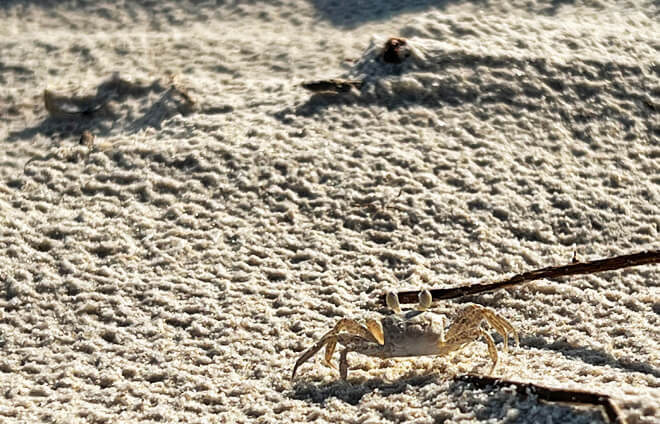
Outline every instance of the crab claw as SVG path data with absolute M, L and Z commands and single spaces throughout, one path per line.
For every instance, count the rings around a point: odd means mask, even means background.
M 331 363 L 332 356 L 335 350 L 337 343 L 337 342 L 336 338 L 332 338 L 330 339 L 329 339 L 326 345 L 324 358 L 323 363 L 329 367 L 334 369 L 338 369 L 335 365 Z
M 367 319 L 366 323 L 366 327 L 367 327 L 369 331 L 380 345 L 384 345 L 384 334 L 382 325 L 379 321 L 372 319 Z

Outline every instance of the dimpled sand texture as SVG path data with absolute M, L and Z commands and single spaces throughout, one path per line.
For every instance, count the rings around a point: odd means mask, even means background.
M 452 356 L 386 360 L 351 354 L 348 382 L 322 363 L 322 353 L 301 366 L 294 381 L 289 380 L 295 360 L 342 317 L 359 319 L 376 314 L 384 291 L 483 282 L 546 266 L 606 257 L 660 248 L 660 14 L 655 1 L 411 1 L 324 1 L 202 2 L 192 1 L 9 1 L 0 3 L 0 371 L 0 423 L 248 423 L 308 422 L 329 423 L 591 423 L 605 420 L 599 409 L 543 402 L 508 388 L 478 388 L 452 378 L 463 373 L 489 373 L 487 344 L 478 340 Z M 613 396 L 629 423 L 660 423 L 660 266 L 647 266 L 539 283 L 433 305 L 449 319 L 468 300 L 494 309 L 520 331 L 520 345 L 502 354 L 494 375 L 546 386 L 595 391 Z M 363 85 L 337 94 L 307 92 L 300 83 L 329 79 L 360 80 Z M 406 56 L 400 65 L 382 61 L 383 45 L 392 36 L 406 38 Z M 56 95 L 57 117 L 44 109 L 44 89 Z M 493 333 L 499 351 L 503 340 Z

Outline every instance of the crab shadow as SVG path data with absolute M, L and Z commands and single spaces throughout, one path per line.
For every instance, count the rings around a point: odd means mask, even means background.
M 294 385 L 292 398 L 322 405 L 329 399 L 335 398 L 354 406 L 359 404 L 365 395 L 376 392 L 382 397 L 410 392 L 431 384 L 438 385 L 437 389 L 418 391 L 415 396 L 421 397 L 422 403 L 435 403 L 439 394 L 446 395 L 449 399 L 449 407 L 458 409 L 462 414 L 472 415 L 476 421 L 490 422 L 494 419 L 503 423 L 517 423 L 544 422 L 551 416 L 554 422 L 597 423 L 606 422 L 600 409 L 595 407 L 543 402 L 538 401 L 535 397 L 518 394 L 512 395 L 510 390 L 494 387 L 483 388 L 474 387 L 472 383 L 461 380 L 455 376 L 440 377 L 436 374 L 431 374 L 402 379 L 394 382 L 387 382 L 379 378 L 370 379 L 359 383 L 353 383 L 349 381 L 337 381 L 327 384 L 316 384 L 308 382 L 299 382 Z M 455 412 L 446 410 L 432 412 L 437 423 L 450 422 L 455 418 Z
M 118 74 L 115 74 L 95 87 L 95 93 L 85 96 L 57 96 L 61 99 L 77 107 L 80 111 L 65 116 L 49 115 L 36 125 L 12 132 L 6 137 L 9 142 L 31 139 L 38 135 L 62 139 L 78 135 L 86 130 L 92 131 L 95 135 L 103 137 L 115 132 L 124 132 L 131 134 L 148 127 L 160 129 L 163 122 L 178 114 L 186 115 L 192 112 L 194 108 L 187 98 L 177 90 L 159 80 L 142 84 L 121 78 Z
M 323 404 L 330 398 L 336 398 L 352 405 L 357 405 L 366 394 L 376 391 L 386 396 L 389 395 L 402 393 L 411 387 L 421 387 L 436 380 L 435 375 L 425 375 L 403 379 L 396 382 L 387 382 L 379 378 L 370 379 L 364 382 L 358 383 L 352 383 L 347 380 L 339 380 L 328 384 L 320 385 L 307 382 L 297 382 L 293 388 L 293 398 L 299 400 L 304 400 L 312 403 Z
M 407 68 L 401 68 L 396 70 L 388 69 L 384 67 L 379 75 L 369 74 L 365 76 L 365 87 L 359 90 L 337 93 L 330 92 L 312 93 L 306 100 L 295 106 L 286 106 L 272 115 L 285 123 L 293 122 L 295 116 L 312 117 L 323 114 L 328 110 L 350 106 L 377 107 L 393 111 L 420 106 L 434 109 L 441 108 L 459 108 L 482 100 L 481 107 L 478 111 L 480 117 L 487 118 L 493 108 L 497 108 L 501 105 L 523 109 L 533 113 L 543 108 L 539 104 L 523 101 L 508 93 L 498 92 L 496 86 L 477 86 L 466 88 L 456 86 L 452 81 L 441 82 L 421 93 L 410 91 L 400 87 L 392 90 L 380 90 L 377 85 L 378 81 L 390 77 L 398 77 L 408 72 Z M 461 59 L 466 63 L 484 64 L 495 67 L 490 58 L 480 58 L 467 55 Z M 451 66 L 458 66 L 458 59 L 451 62 Z M 369 88 L 369 85 L 376 85 L 376 87 Z M 504 59 L 500 65 L 504 67 Z
M 446 393 L 459 410 L 466 414 L 473 414 L 477 421 L 491 422 L 494 420 L 501 423 L 515 424 L 543 422 L 599 423 L 608 422 L 603 415 L 602 410 L 598 407 L 587 405 L 582 406 L 552 402 L 542 402 L 532 396 L 519 394 L 512 394 L 511 390 L 494 387 L 482 388 L 473 386 L 472 383 L 454 379 L 449 385 Z
M 656 378 L 660 379 L 660 369 L 646 363 L 623 358 L 616 358 L 612 355 L 601 350 L 572 344 L 560 339 L 550 342 L 544 338 L 539 336 L 527 336 L 520 339 L 520 346 L 555 351 L 570 359 L 578 359 L 585 363 L 595 366 L 607 366 L 629 372 L 635 372 L 650 375 Z
M 8 142 L 13 142 L 32 139 L 37 135 L 41 135 L 50 138 L 64 139 L 78 135 L 87 130 L 89 130 L 102 137 L 109 135 L 113 127 L 112 122 L 119 117 L 113 116 L 109 116 L 99 117 L 101 114 L 82 114 L 78 117 L 74 118 L 58 118 L 48 117 L 36 125 L 16 131 L 10 133 L 7 139 Z

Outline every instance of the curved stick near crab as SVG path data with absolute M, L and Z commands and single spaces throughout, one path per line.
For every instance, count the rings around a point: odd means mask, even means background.
M 293 379 L 300 366 L 325 347 L 324 364 L 336 368 L 331 362 L 332 356 L 338 344 L 342 346 L 339 363 L 339 371 L 342 379 L 346 379 L 348 372 L 347 353 L 356 352 L 370 356 L 384 358 L 410 357 L 432 355 L 445 355 L 461 349 L 468 344 L 483 337 L 487 344 L 489 355 L 492 361 L 491 374 L 498 362 L 498 354 L 492 336 L 482 327 L 482 323 L 486 323 L 502 336 L 504 341 L 504 351 L 507 351 L 509 334 L 518 342 L 518 334 L 512 325 L 504 318 L 491 309 L 474 304 L 468 305 L 459 311 L 456 318 L 445 331 L 443 317 L 427 311 L 432 301 L 430 291 L 424 290 L 419 293 L 419 302 L 415 310 L 402 311 L 396 294 L 388 293 L 386 297 L 387 306 L 395 313 L 378 320 L 368 318 L 363 326 L 357 320 L 344 318 L 301 355 L 294 366 L 291 378 Z

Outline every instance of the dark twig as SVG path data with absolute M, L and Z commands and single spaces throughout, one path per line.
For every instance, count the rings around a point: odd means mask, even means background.
M 620 269 L 635 266 L 660 263 L 660 250 L 655 250 L 585 262 L 576 262 L 561 266 L 553 266 L 518 274 L 511 278 L 497 282 L 476 284 L 468 286 L 440 289 L 429 289 L 433 300 L 451 299 L 515 286 L 541 279 L 549 279 L 573 275 L 589 274 Z M 419 290 L 398 292 L 399 303 L 418 303 Z M 385 305 L 385 294 L 381 298 L 381 302 Z
M 360 90 L 363 84 L 363 81 L 357 80 L 333 79 L 329 79 L 327 80 L 323 80 L 303 82 L 301 86 L 306 89 L 313 92 L 337 93 L 348 92 L 353 89 Z
M 485 389 L 490 386 L 502 387 L 513 386 L 518 394 L 523 395 L 534 394 L 541 400 L 549 402 L 558 402 L 599 406 L 603 407 L 604 411 L 610 422 L 614 423 L 625 424 L 626 422 L 616 404 L 609 395 L 602 394 L 580 390 L 564 389 L 541 386 L 531 383 L 520 382 L 495 378 L 493 377 L 470 374 L 456 376 L 455 380 L 469 383 L 479 388 Z

